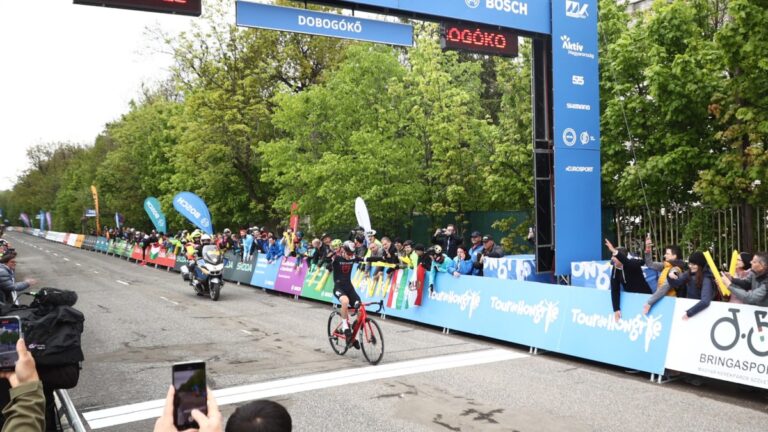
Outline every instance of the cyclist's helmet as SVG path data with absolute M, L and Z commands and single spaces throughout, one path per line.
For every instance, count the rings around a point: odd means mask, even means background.
M 210 235 L 206 234 L 202 234 L 200 237 L 201 244 L 206 245 L 210 244 L 211 240 L 211 239 Z
M 202 233 L 198 230 L 194 230 L 191 236 L 194 239 L 201 239 Z M 210 240 L 210 237 L 209 238 Z
M 340 248 L 342 245 L 342 241 L 339 239 L 334 239 L 331 243 L 331 248 L 335 250 L 336 249 Z
M 345 241 L 343 244 L 343 251 L 349 254 L 354 254 L 355 252 L 355 247 L 354 242 L 350 241 Z
M 442 247 L 438 245 L 435 245 L 434 247 L 434 251 L 436 255 L 438 255 L 442 254 Z

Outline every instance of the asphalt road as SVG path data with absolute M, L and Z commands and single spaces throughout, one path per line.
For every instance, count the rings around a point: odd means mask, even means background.
M 384 334 L 386 351 L 381 365 L 370 367 L 357 349 L 340 358 L 331 351 L 324 332 L 331 306 L 227 283 L 218 302 L 196 296 L 177 274 L 135 264 L 98 253 L 84 251 L 18 233 L 8 233 L 6 237 L 19 252 L 17 278 L 36 277 L 41 285 L 78 291 L 78 307 L 86 316 L 83 344 L 86 358 L 78 387 L 68 392 L 89 428 L 115 423 L 95 430 L 120 431 L 152 431 L 153 416 L 170 383 L 172 362 L 206 360 L 209 385 L 217 394 L 225 418 L 244 401 L 266 396 L 285 405 L 293 417 L 295 431 L 361 430 L 366 431 L 725 431 L 764 431 L 768 422 L 768 392 L 709 380 L 700 385 L 680 380 L 662 385 L 651 383 L 647 374 L 630 373 L 609 366 L 546 353 L 530 356 L 527 348 L 459 335 L 443 335 L 440 330 L 391 319 L 378 319 Z

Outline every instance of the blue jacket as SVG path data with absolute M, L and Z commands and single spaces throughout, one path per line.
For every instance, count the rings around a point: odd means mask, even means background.
M 272 246 L 267 245 L 266 250 L 266 257 L 268 261 L 272 261 L 283 256 L 283 249 L 279 243 L 275 242 Z
M 476 263 L 478 260 L 478 256 L 480 252 L 482 252 L 484 247 L 482 241 L 480 244 L 474 245 L 469 249 L 468 253 L 471 259 L 471 262 Z M 481 272 L 481 268 L 473 268 L 472 275 L 479 276 Z
M 6 264 L 0 264 L 0 291 L 2 295 L 1 302 L 8 304 L 13 303 L 13 292 L 21 291 L 29 288 L 29 284 L 26 282 L 16 282 L 14 273 Z
M 472 260 L 459 260 L 457 256 L 451 268 L 447 271 L 452 274 L 457 271 L 463 275 L 472 275 L 474 268 Z

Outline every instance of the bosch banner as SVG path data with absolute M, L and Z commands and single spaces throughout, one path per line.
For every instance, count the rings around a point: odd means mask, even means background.
M 158 233 L 167 233 L 166 218 L 164 214 L 161 209 L 161 205 L 158 199 L 154 197 L 147 197 L 144 202 L 144 208 L 149 217 Z
M 189 192 L 180 192 L 174 197 L 173 202 L 174 208 L 197 227 L 209 235 L 213 235 L 213 228 L 209 211 L 204 201 L 199 197 L 193 193 Z

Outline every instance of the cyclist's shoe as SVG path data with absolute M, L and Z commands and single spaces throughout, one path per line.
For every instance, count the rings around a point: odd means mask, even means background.
M 355 349 L 360 349 L 360 344 L 358 340 L 353 340 L 352 345 Z
M 351 345 L 352 341 L 352 333 L 351 329 L 348 328 L 344 330 L 344 334 L 346 343 L 348 346 Z

